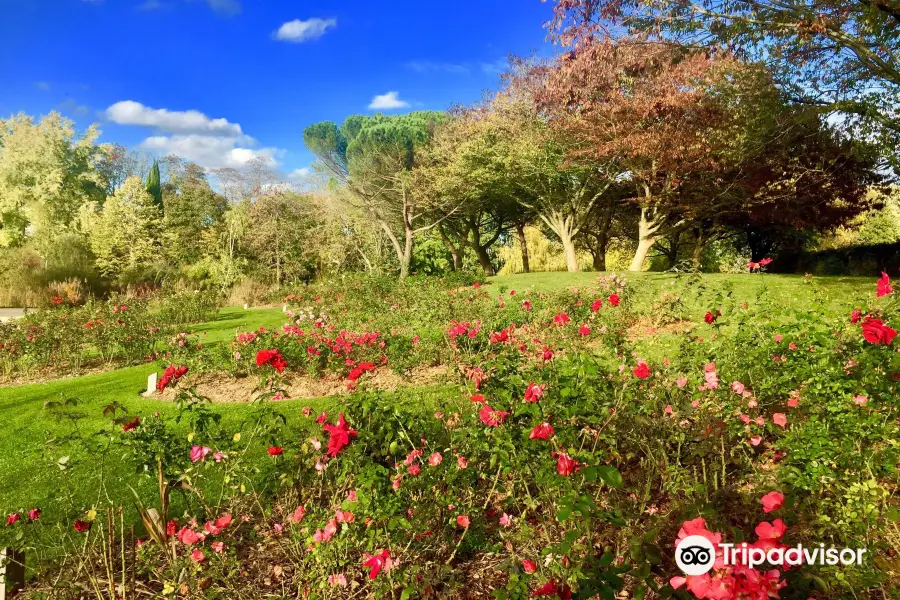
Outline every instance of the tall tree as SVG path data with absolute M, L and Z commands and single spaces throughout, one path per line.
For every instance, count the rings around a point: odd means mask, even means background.
M 728 56 L 694 52 L 667 44 L 638 39 L 592 39 L 581 44 L 546 70 L 546 84 L 536 90 L 536 98 L 548 117 L 551 125 L 574 142 L 569 156 L 574 160 L 618 165 L 616 176 L 619 182 L 628 182 L 634 191 L 630 200 L 639 206 L 638 244 L 630 269 L 640 270 L 650 249 L 659 238 L 687 225 L 698 212 L 716 210 L 714 199 L 684 193 L 684 184 L 698 177 L 707 177 L 722 169 L 722 156 L 729 143 L 728 133 L 733 132 L 740 117 L 725 100 L 730 96 L 718 88 L 728 88 L 732 80 L 741 81 L 740 66 Z
M 633 32 L 656 34 L 695 46 L 713 47 L 718 45 L 730 48 L 742 58 L 767 63 L 793 102 L 825 112 L 840 112 L 865 133 L 875 130 L 883 135 L 885 148 L 895 161 L 900 122 L 895 101 L 900 91 L 900 5 L 894 0 L 746 0 L 738 2 L 721 0 L 557 0 L 551 29 L 557 39 L 566 45 L 578 43 L 621 25 Z
M 158 207 L 162 210 L 163 208 L 163 199 L 159 162 L 155 159 L 148 174 L 146 188 L 148 192 L 153 198 Z
M 287 192 L 277 191 L 261 195 L 249 208 L 249 218 L 254 226 L 247 230 L 244 244 L 253 260 L 254 266 L 270 277 L 275 285 L 297 280 L 316 265 L 316 257 L 307 239 L 316 230 L 317 220 L 317 211 L 310 198 Z
M 97 168 L 107 183 L 106 194 L 111 196 L 129 177 L 136 176 L 144 178 L 153 162 L 147 152 L 131 150 L 118 143 L 109 143 L 99 145 L 102 152 L 97 163 Z
M 129 282 L 143 278 L 152 265 L 162 262 L 162 234 L 159 225 L 161 214 L 154 200 L 139 177 L 130 177 L 113 195 L 106 200 L 99 212 L 86 215 L 91 247 L 95 255 L 98 269 L 107 278 L 121 282 Z
M 530 219 L 529 211 L 517 202 L 518 189 L 513 174 L 506 171 L 497 150 L 497 128 L 491 120 L 489 107 L 477 106 L 467 109 L 453 109 L 451 118 L 440 126 L 421 158 L 420 164 L 414 172 L 414 185 L 426 196 L 448 200 L 459 207 L 455 214 L 438 224 L 438 234 L 453 257 L 454 268 L 461 269 L 463 254 L 469 249 L 475 254 L 485 274 L 491 276 L 495 271 L 490 252 L 495 243 L 519 224 Z M 527 265 L 527 248 L 523 257 Z M 439 207 L 448 202 L 438 202 Z
M 437 123 L 444 119 L 443 113 L 431 112 L 415 112 L 407 115 L 389 116 L 381 115 L 348 117 L 340 127 L 329 121 L 317 123 L 306 128 L 303 141 L 336 180 L 348 188 L 350 201 L 366 212 L 374 223 L 384 231 L 395 251 L 400 268 L 400 278 L 408 276 L 415 236 L 431 229 L 455 210 L 451 205 L 435 212 L 434 200 L 419 194 L 410 183 L 410 173 L 416 162 L 418 154 L 430 138 Z M 436 212 L 442 215 L 437 218 L 429 218 Z
M 39 242 L 77 226 L 76 218 L 82 206 L 91 201 L 102 202 L 107 184 L 103 175 L 96 167 L 103 151 L 94 143 L 100 132 L 94 125 L 80 135 L 76 133 L 74 123 L 53 112 L 36 122 L 32 117 L 22 114 L 0 121 L 0 246 L 13 246 L 23 244 L 30 238 Z

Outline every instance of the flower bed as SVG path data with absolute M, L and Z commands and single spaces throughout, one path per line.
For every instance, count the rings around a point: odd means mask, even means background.
M 140 524 L 133 532 L 120 508 L 133 498 L 68 507 L 63 519 L 25 518 L 34 507 L 14 507 L 4 535 L 37 553 L 37 577 L 29 592 L 71 595 L 81 586 L 122 586 L 128 596 L 268 597 L 274 594 L 307 597 L 578 598 L 686 594 L 698 598 L 836 597 L 878 595 L 896 587 L 898 407 L 897 299 L 886 277 L 868 295 L 867 303 L 826 318 L 818 310 L 790 309 L 762 296 L 749 302 L 723 291 L 694 290 L 688 278 L 677 303 L 606 278 L 587 288 L 547 295 L 479 286 L 446 286 L 372 294 L 370 288 L 287 298 L 286 325 L 278 331 L 239 332 L 230 347 L 196 349 L 192 343 L 172 347 L 170 389 L 177 390 L 177 413 L 136 415 L 113 405 L 104 437 L 137 471 Z M 674 545 L 689 534 L 763 547 L 800 544 L 867 548 L 871 560 L 855 566 L 807 565 L 786 569 L 717 566 L 705 576 L 682 576 L 674 562 Z M 291 373 L 337 377 L 355 391 L 324 413 L 300 402 L 257 401 L 230 423 L 176 374 L 186 370 L 254 377 L 260 390 L 275 398 Z M 379 369 L 399 370 L 444 363 L 455 378 L 430 402 L 417 401 L 415 388 L 405 404 L 366 385 Z M 632 342 L 626 333 L 649 307 L 658 315 L 662 305 L 681 323 L 692 310 L 695 328 Z M 65 547 L 70 555 L 62 567 L 48 547 Z M 78 577 L 55 577 L 74 560 L 79 564 Z
M 51 308 L 28 314 L 21 319 L 0 324 L 0 376 L 11 377 L 24 376 L 49 369 L 56 375 L 76 374 L 97 366 L 108 368 L 156 360 L 165 339 L 175 335 L 183 325 L 209 320 L 218 309 L 217 297 L 195 292 L 183 292 L 165 296 L 153 302 L 147 299 L 116 297 L 103 301 L 92 300 L 81 306 L 66 305 L 61 299 Z

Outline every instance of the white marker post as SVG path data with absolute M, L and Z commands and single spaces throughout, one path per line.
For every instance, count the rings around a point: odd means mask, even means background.
M 6 600 L 13 597 L 16 591 L 20 589 L 24 584 L 24 552 L 10 548 L 2 548 L 0 551 L 0 600 Z
M 155 371 L 148 376 L 147 387 L 146 391 L 141 396 L 147 397 L 151 397 L 156 390 L 157 384 L 157 374 Z

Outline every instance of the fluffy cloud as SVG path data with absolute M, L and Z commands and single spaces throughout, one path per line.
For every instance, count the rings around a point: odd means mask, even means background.
M 192 134 L 190 135 L 150 136 L 141 143 L 141 148 L 163 155 L 173 154 L 208 168 L 220 168 L 224 167 L 241 168 L 248 165 L 252 160 L 260 158 L 271 168 L 279 165 L 279 158 L 282 152 L 275 148 L 251 148 L 243 147 L 241 138 Z
M 318 18 L 311 18 L 307 20 L 302 20 L 298 19 L 284 23 L 273 35 L 275 39 L 288 42 L 297 43 L 301 43 L 318 39 L 322 37 L 328 29 L 336 27 L 338 21 L 333 18 L 324 19 Z
M 302 168 L 298 168 L 294 170 L 288 174 L 288 179 L 293 180 L 299 180 L 307 178 L 311 173 L 311 169 L 308 167 L 304 167 Z
M 141 103 L 128 100 L 118 102 L 106 109 L 105 115 L 110 121 L 122 125 L 139 125 L 153 128 L 163 132 L 182 134 L 208 134 L 230 136 L 243 136 L 240 125 L 232 123 L 223 118 L 212 119 L 197 110 L 179 111 L 170 111 L 166 109 L 155 109 L 145 106 Z
M 241 168 L 256 159 L 262 159 L 269 167 L 277 167 L 284 152 L 278 148 L 266 147 L 259 148 L 255 139 L 243 133 L 241 126 L 222 118 L 211 118 L 197 110 L 177 111 L 151 108 L 135 101 L 120 101 L 106 109 L 105 116 L 111 121 L 120 125 L 147 126 L 158 133 L 147 138 L 139 145 L 144 149 L 162 155 L 173 154 L 207 168 L 220 168 L 224 167 Z
M 390 91 L 385 94 L 374 96 L 368 108 L 372 110 L 390 110 L 403 108 L 407 108 L 411 105 L 408 102 L 404 101 L 399 98 L 399 92 L 395 91 Z

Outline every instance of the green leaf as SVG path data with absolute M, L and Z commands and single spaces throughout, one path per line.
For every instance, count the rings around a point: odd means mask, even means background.
M 607 485 L 614 488 L 620 488 L 623 484 L 623 479 L 619 471 L 615 467 L 609 466 L 599 466 L 597 469 L 597 473 L 601 481 L 602 481 Z

